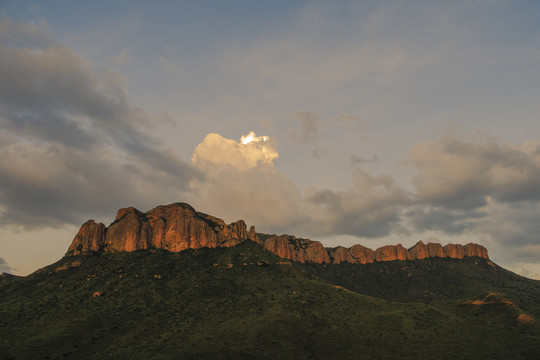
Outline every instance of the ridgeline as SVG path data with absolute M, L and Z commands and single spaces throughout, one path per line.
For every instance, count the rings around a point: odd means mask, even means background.
M 91 222 L 84 224 L 63 259 L 23 278 L 4 274 L 0 279 L 0 359 L 397 359 L 531 359 L 540 357 L 540 282 L 516 275 L 494 264 L 483 252 L 472 254 L 463 249 L 462 256 L 441 256 L 438 247 L 427 246 L 427 256 L 419 257 L 421 246 L 409 249 L 402 258 L 388 260 L 375 256 L 364 264 L 360 257 L 344 258 L 334 254 L 343 250 L 325 249 L 315 257 L 303 247 L 290 236 L 285 255 L 267 245 L 267 240 L 279 236 L 259 234 L 241 222 L 226 225 L 222 220 L 197 212 L 185 204 L 174 204 L 142 213 L 132 208 L 120 210 L 116 220 L 109 227 Z

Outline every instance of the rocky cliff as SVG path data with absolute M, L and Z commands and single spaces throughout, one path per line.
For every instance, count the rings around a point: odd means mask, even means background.
M 109 252 L 159 248 L 177 252 L 187 249 L 224 247 L 234 246 L 246 240 L 256 241 L 254 226 L 248 231 L 243 220 L 228 225 L 222 220 L 194 210 L 189 204 L 177 203 L 166 206 L 159 206 L 147 212 L 143 213 L 132 207 L 120 209 L 117 214 L 115 221 L 107 228 L 102 223 L 98 224 L 91 220 L 83 224 L 68 250 L 67 255 L 75 255 L 98 251 Z
M 317 241 L 312 241 L 308 239 L 302 239 L 289 235 L 273 235 L 263 240 L 259 239 L 258 242 L 268 250 L 278 255 L 278 256 L 302 263 L 308 262 L 323 263 L 330 263 L 331 259 L 327 251 L 321 243 Z
M 421 241 L 409 249 L 404 248 L 401 244 L 384 246 L 374 250 L 358 245 L 347 248 L 339 246 L 334 248 L 326 248 L 319 242 L 287 235 L 268 235 L 256 234 L 253 225 L 248 231 L 245 222 L 241 220 L 228 225 L 221 219 L 196 211 L 190 205 L 183 203 L 175 203 L 167 206 L 159 206 L 145 213 L 132 207 L 120 209 L 114 222 L 108 227 L 103 224 L 90 220 L 82 225 L 68 250 L 67 255 L 75 255 L 102 252 L 131 251 L 158 248 L 176 252 L 188 249 L 224 247 L 234 246 L 246 240 L 254 241 L 268 250 L 284 258 L 303 263 L 309 262 L 325 264 L 330 263 L 358 263 L 362 264 L 383 261 L 422 259 L 432 257 L 443 257 L 460 259 L 472 256 L 488 258 L 487 250 L 483 246 L 470 243 L 465 245 L 451 244 L 443 246 L 437 243 L 429 243 L 425 244 Z
M 465 257 L 475 256 L 489 259 L 487 249 L 481 245 L 470 243 L 465 245 L 455 244 L 450 244 L 443 246 L 438 243 L 429 243 L 425 244 L 420 241 L 409 249 L 404 248 L 401 244 L 395 245 L 389 245 L 378 248 L 375 251 L 360 245 L 355 245 L 349 248 L 338 247 L 327 249 L 333 263 L 338 263 L 345 262 L 366 264 L 381 261 L 406 260 L 415 260 L 433 257 L 437 257 L 461 259 Z

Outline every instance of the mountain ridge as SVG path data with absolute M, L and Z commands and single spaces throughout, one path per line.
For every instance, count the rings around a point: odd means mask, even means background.
M 229 225 L 219 218 L 196 211 L 188 204 L 172 204 L 158 207 L 144 213 L 134 208 L 120 209 L 115 220 L 107 227 L 92 220 L 83 224 L 66 255 L 59 260 L 25 277 L 0 276 L 0 283 L 0 359 L 7 359 L 208 359 L 254 358 L 263 359 L 396 359 L 432 359 L 434 353 L 438 359 L 533 359 L 540 355 L 540 304 L 540 281 L 524 278 L 500 267 L 486 258 L 468 255 L 472 246 L 444 246 L 419 243 L 409 249 L 399 246 L 388 246 L 373 250 L 361 246 L 325 248 L 320 243 L 287 235 L 260 234 L 240 220 Z M 383 259 L 398 256 L 415 258 L 392 261 Z M 366 253 L 371 263 L 360 263 Z M 447 254 L 463 258 L 440 257 Z
M 65 255 L 75 255 L 99 252 L 134 251 L 138 250 L 163 249 L 176 252 L 188 249 L 227 247 L 231 247 L 248 240 L 252 241 L 283 258 L 302 263 L 334 264 L 345 263 L 364 264 L 378 262 L 400 260 L 416 260 L 436 257 L 458 259 L 474 256 L 489 259 L 487 249 L 481 245 L 470 243 L 465 245 L 457 244 L 424 243 L 420 241 L 408 250 L 400 244 L 383 246 L 373 250 L 358 244 L 347 248 L 341 246 L 325 248 L 320 242 L 285 234 L 279 235 L 257 234 L 253 225 L 248 229 L 243 219 L 228 225 L 221 219 L 195 210 L 191 205 L 184 203 L 174 203 L 167 205 L 161 205 L 144 213 L 132 207 L 118 209 L 116 219 L 107 227 L 103 224 L 91 220 L 84 222 Z
M 26 277 L 0 280 L 0 318 L 4 319 L 0 331 L 0 359 L 229 359 L 233 358 L 284 359 L 432 359 L 434 353 L 438 359 L 534 359 L 540 354 L 540 331 L 538 327 L 540 282 L 524 278 L 489 264 L 489 260 L 471 257 L 462 259 L 434 258 L 361 264 L 322 264 L 287 261 L 251 241 L 244 241 L 236 246 L 192 249 L 174 252 L 161 249 L 99 253 L 68 256 Z

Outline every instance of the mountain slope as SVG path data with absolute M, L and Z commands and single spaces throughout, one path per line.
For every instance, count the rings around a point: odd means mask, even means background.
M 190 250 L 175 253 L 161 250 L 110 253 L 69 256 L 25 278 L 3 278 L 0 282 L 0 358 L 27 359 L 63 358 L 68 359 L 228 359 L 233 358 L 288 359 L 375 359 L 429 359 L 433 358 L 488 359 L 510 357 L 517 359 L 536 358 L 540 353 L 540 333 L 536 323 L 518 323 L 515 309 L 505 303 L 501 294 L 498 303 L 472 304 L 478 297 L 471 297 L 468 303 L 463 300 L 439 299 L 431 303 L 413 302 L 404 303 L 374 298 L 348 290 L 324 280 L 310 265 L 295 263 L 280 258 L 248 240 L 234 247 Z M 344 274 L 353 268 L 335 264 L 334 274 L 342 267 Z M 416 276 L 425 276 L 423 266 L 418 265 Z M 464 262 L 473 272 L 476 265 Z M 538 290 L 537 284 L 531 282 L 534 292 Z M 383 281 L 396 281 L 390 276 Z
M 488 259 L 471 257 L 462 259 L 452 259 L 434 258 L 418 260 L 395 261 L 360 265 L 356 264 L 304 264 L 308 272 L 328 282 L 342 286 L 352 291 L 383 299 L 406 302 L 417 301 L 429 302 L 439 300 L 454 300 L 465 299 L 493 292 L 505 293 L 525 309 L 532 312 L 540 318 L 540 281 L 522 277 L 496 265 Z

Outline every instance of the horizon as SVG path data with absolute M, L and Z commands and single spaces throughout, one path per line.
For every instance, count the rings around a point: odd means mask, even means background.
M 371 248 L 396 244 L 409 248 L 418 242 L 476 243 L 486 247 L 493 262 L 520 275 L 540 280 L 540 149 L 540 105 L 536 95 L 540 89 L 540 4 L 534 1 L 485 3 L 481 1 L 445 2 L 292 1 L 269 4 L 244 1 L 219 1 L 146 4 L 129 2 L 46 2 L 6 0 L 0 6 L 0 272 L 26 275 L 63 257 L 81 224 L 91 218 L 107 224 L 121 207 L 133 206 L 146 211 L 156 206 L 181 201 L 229 223 L 241 219 L 263 233 L 284 233 L 321 242 L 326 247 L 361 245 Z

